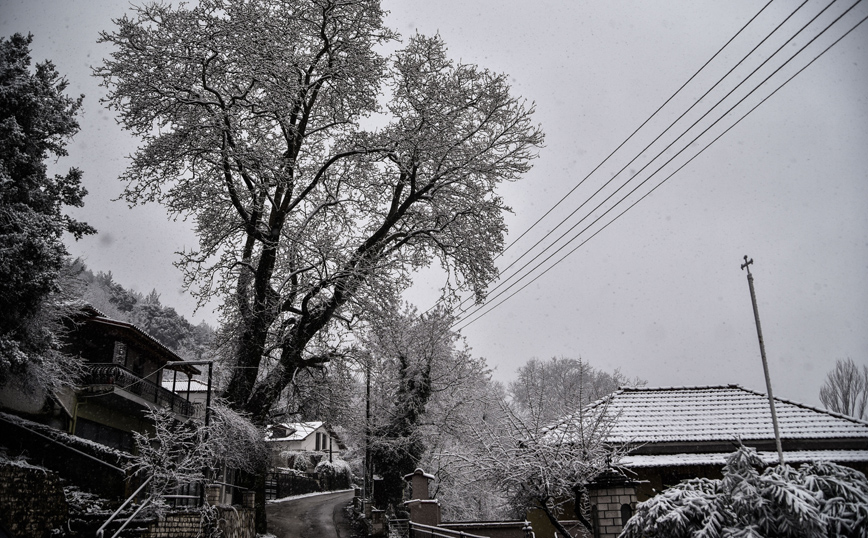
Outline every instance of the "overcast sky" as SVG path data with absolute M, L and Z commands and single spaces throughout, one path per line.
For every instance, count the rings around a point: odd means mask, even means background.
M 650 386 L 738 384 L 765 392 L 746 274 L 739 266 L 745 253 L 751 256 L 775 396 L 815 405 L 824 376 L 837 359 L 849 357 L 864 365 L 868 357 L 868 22 L 850 34 L 644 200 L 523 291 L 462 330 L 476 354 L 486 357 L 497 379 L 507 380 L 528 357 L 580 356 L 597 367 L 647 379 Z M 501 192 L 511 208 L 509 241 L 515 239 L 585 177 L 661 105 L 766 3 L 753 0 L 640 2 L 632 1 L 392 0 L 383 3 L 391 12 L 387 23 L 404 35 L 440 33 L 454 59 L 510 74 L 514 92 L 534 102 L 547 139 L 533 170 L 517 183 L 506 185 Z M 109 50 L 95 41 L 129 5 L 122 0 L 0 0 L 0 33 L 32 32 L 34 59 L 51 59 L 70 80 L 69 94 L 86 94 L 81 129 L 58 168 L 81 167 L 89 192 L 84 210 L 74 212 L 101 233 L 69 246 L 94 270 L 111 271 L 118 282 L 146 293 L 155 287 L 165 302 L 193 320 L 217 321 L 209 308 L 193 314 L 194 302 L 181 288 L 180 274 L 172 265 L 176 251 L 196 245 L 187 223 L 169 221 L 160 205 L 129 209 L 116 199 L 122 188 L 117 178 L 136 144 L 98 103 L 102 92 L 89 71 Z M 784 42 L 773 36 L 723 87 L 699 102 L 685 124 L 630 164 L 633 158 L 796 7 L 777 0 L 665 109 L 499 261 L 504 268 L 624 167 L 612 186 L 636 173 L 639 183 L 684 146 L 675 144 L 658 163 L 642 168 L 693 121 Z M 822 36 L 788 67 L 679 156 L 608 217 L 613 216 L 682 164 L 832 41 Z M 409 297 L 423 310 L 431 305 L 439 278 L 434 271 L 423 273 Z M 860 5 L 828 32 L 836 38 L 868 13 L 866 7 Z M 826 5 L 812 0 L 782 30 L 801 26 Z M 791 56 L 825 26 L 819 22 L 781 52 Z M 596 205 L 590 201 L 570 224 Z M 757 74 L 761 81 L 773 68 Z

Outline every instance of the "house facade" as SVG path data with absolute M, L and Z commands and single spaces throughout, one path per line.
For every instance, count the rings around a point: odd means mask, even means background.
M 185 380 L 201 372 L 193 366 L 183 364 L 183 359 L 135 325 L 105 317 L 101 312 L 87 307 L 67 337 L 68 343 L 66 352 L 80 357 L 84 361 L 85 373 L 77 390 L 58 395 L 58 400 L 69 417 L 68 433 L 130 452 L 133 447 L 133 432 L 150 431 L 150 425 L 144 415 L 147 410 L 158 406 L 170 409 L 182 420 L 194 416 L 195 406 L 181 394 L 162 387 L 163 380 L 181 379 Z
M 617 536 L 622 526 L 635 510 L 635 505 L 686 479 L 703 477 L 714 479 L 721 478 L 726 456 L 734 451 L 739 442 L 758 451 L 759 456 L 768 464 L 776 464 L 778 459 L 768 395 L 735 385 L 717 386 L 642 388 L 622 388 L 585 408 L 585 412 L 602 413 L 611 418 L 612 424 L 606 438 L 607 443 L 630 447 L 628 455 L 615 464 L 623 473 L 612 472 L 604 474 L 598 484 L 591 484 L 589 488 L 592 517 L 600 526 L 599 537 Z M 831 461 L 868 474 L 868 422 L 780 398 L 774 398 L 785 462 L 793 466 L 812 461 Z
M 287 466 L 286 458 L 280 454 L 288 451 L 301 452 L 324 452 L 336 458 L 345 448 L 342 442 L 326 424 L 320 421 L 311 421 L 313 422 L 279 423 L 273 424 L 266 427 L 266 441 L 271 451 L 273 467 L 283 467 Z

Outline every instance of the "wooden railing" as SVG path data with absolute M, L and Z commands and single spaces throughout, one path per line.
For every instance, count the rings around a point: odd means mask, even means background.
M 195 409 L 193 404 L 179 395 L 152 382 L 138 377 L 134 373 L 119 365 L 111 363 L 92 363 L 87 365 L 88 370 L 81 380 L 86 385 L 112 385 L 120 389 L 138 396 L 146 400 L 185 416 L 193 416 Z

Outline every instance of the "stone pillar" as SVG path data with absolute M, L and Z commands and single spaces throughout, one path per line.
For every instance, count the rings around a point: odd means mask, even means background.
M 439 503 L 436 499 L 430 499 L 428 491 L 428 485 L 429 481 L 434 479 L 434 476 L 424 473 L 422 469 L 417 468 L 413 473 L 407 475 L 403 478 L 411 484 L 411 495 L 412 499 L 404 503 L 410 515 L 410 520 L 415 523 L 419 523 L 424 525 L 435 526 L 439 525 L 441 521 L 441 511 Z
M 420 500 L 426 500 L 430 499 L 428 488 L 428 483 L 436 478 L 434 476 L 423 472 L 423 469 L 418 468 L 412 473 L 404 476 L 404 480 L 410 482 L 411 486 L 411 499 Z
M 221 490 L 221 486 L 217 484 L 209 484 L 205 486 L 205 495 L 207 504 L 212 505 L 216 505 L 220 504 Z
M 635 512 L 637 501 L 636 490 L 637 482 L 630 480 L 612 468 L 600 475 L 588 486 L 592 515 L 591 521 L 594 528 L 594 538 L 617 538 L 620 534 L 627 521 Z

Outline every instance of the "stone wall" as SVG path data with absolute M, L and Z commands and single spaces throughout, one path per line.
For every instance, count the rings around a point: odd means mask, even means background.
M 38 467 L 12 462 L 0 462 L 0 522 L 5 529 L 17 538 L 44 538 L 50 535 L 52 529 L 60 527 L 68 518 L 68 506 L 57 474 Z
M 609 487 L 590 491 L 592 507 L 592 521 L 595 527 L 595 538 L 615 538 L 620 535 L 625 523 L 635 512 L 637 501 L 634 487 L 625 485 L 621 487 Z
M 199 511 L 169 512 L 158 518 L 154 523 L 150 524 L 143 538 L 202 538 L 207 535 L 206 529 L 215 525 L 220 534 L 221 538 L 255 538 L 255 513 L 253 509 L 235 506 L 215 506 L 208 516 L 203 518 Z

